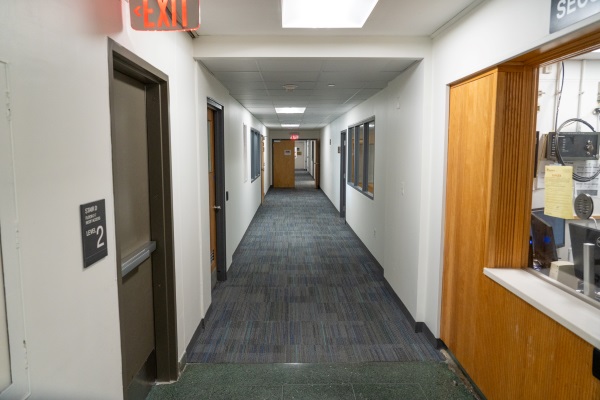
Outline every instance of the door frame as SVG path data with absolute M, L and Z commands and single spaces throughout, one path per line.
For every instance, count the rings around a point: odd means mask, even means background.
M 217 281 L 227 281 L 226 232 L 226 205 L 225 182 L 225 170 L 224 115 L 224 107 L 212 98 L 207 97 L 207 108 L 212 109 L 214 113 L 215 147 L 215 204 L 222 207 L 216 214 L 217 254 Z
M 347 130 L 342 130 L 340 136 L 340 199 L 340 218 L 344 218 L 344 222 L 346 222 L 346 154 L 346 150 Z
M 261 204 L 263 204 L 265 199 L 265 179 L 264 175 L 265 167 L 265 137 L 261 135 L 261 153 L 260 160 L 261 166 L 260 164 L 261 182 Z
M 10 103 L 11 83 L 10 74 L 11 64 L 0 59 L 0 80 L 5 80 L 5 86 L 2 92 L 1 118 L 6 118 L 7 130 L 0 129 L 0 257 L 2 257 L 4 280 L 6 316 L 8 332 L 11 384 L 1 393 L 8 398 L 26 398 L 30 393 L 30 382 L 28 368 L 28 358 L 27 347 L 23 345 L 27 340 L 25 329 L 25 310 L 23 302 L 23 282 L 21 270 L 20 252 L 18 244 L 19 220 L 16 192 L 16 181 L 14 157 L 14 134 L 10 117 Z
M 157 162 L 149 162 L 149 180 L 151 196 L 156 198 L 151 204 L 151 215 L 160 217 L 151 219 L 151 229 L 153 238 L 157 243 L 157 248 L 152 255 L 154 305 L 156 366 L 157 370 L 157 381 L 164 382 L 177 380 L 179 372 L 177 341 L 176 292 L 172 200 L 169 109 L 168 76 L 141 58 L 109 38 L 108 43 L 108 54 L 110 109 L 111 116 L 115 113 L 112 97 L 115 91 L 113 86 L 114 72 L 118 71 L 146 85 L 148 133 L 148 158 Z M 120 249 L 116 246 L 115 253 L 117 276 L 121 277 L 121 258 Z M 116 132 L 115 119 L 111 117 L 111 138 Z M 122 296 L 120 283 L 118 289 L 119 300 Z M 124 382 L 123 392 L 127 394 L 127 388 Z M 116 243 L 118 243 L 117 233 L 115 232 Z M 123 316 L 119 311 L 121 323 Z M 151 195 L 159 193 L 158 197 Z

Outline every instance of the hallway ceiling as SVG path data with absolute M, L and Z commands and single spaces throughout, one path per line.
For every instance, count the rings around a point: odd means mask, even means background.
M 318 129 L 324 127 L 359 104 L 376 94 L 417 60 L 408 58 L 275 58 L 199 57 L 199 61 L 229 90 L 231 96 L 237 100 L 268 128 L 281 129 L 281 124 L 300 124 L 299 129 Z M 333 36 L 429 36 L 467 9 L 485 0 L 380 0 L 362 29 L 281 29 L 281 0 L 201 0 L 201 26 L 197 32 L 201 36 Z M 306 107 L 305 114 L 275 114 L 275 107 Z M 294 91 L 287 91 L 282 87 L 287 84 L 298 85 Z
M 231 96 L 237 100 L 268 128 L 281 129 L 281 124 L 300 124 L 300 129 L 316 129 L 324 127 L 337 118 L 374 95 L 387 86 L 388 82 L 396 77 L 416 60 L 412 59 L 393 59 L 371 58 L 358 59 L 338 58 L 334 59 L 314 58 L 242 58 L 210 58 L 200 60 L 230 92 Z M 305 114 L 275 114 L 275 107 L 306 107 Z M 288 93 L 282 86 L 286 84 L 294 84 L 299 87 Z
M 305 36 L 309 35 L 320 36 L 343 36 L 354 35 L 358 36 L 373 35 L 396 36 L 429 36 L 461 12 L 474 3 L 481 3 L 481 0 L 379 0 L 375 8 L 362 29 L 282 29 L 281 24 L 281 0 L 201 0 L 201 25 L 198 31 L 199 35 L 282 35 Z

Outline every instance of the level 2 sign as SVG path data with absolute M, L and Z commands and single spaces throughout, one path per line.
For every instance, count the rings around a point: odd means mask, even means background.
M 84 268 L 86 268 L 108 255 L 107 247 L 106 232 L 105 199 L 81 205 L 80 206 L 80 211 L 82 235 Z
M 186 31 L 198 29 L 200 24 L 200 0 L 129 0 L 131 26 L 134 30 L 149 31 Z
M 553 33 L 572 25 L 600 12 L 600 0 L 551 0 L 551 7 L 550 33 Z

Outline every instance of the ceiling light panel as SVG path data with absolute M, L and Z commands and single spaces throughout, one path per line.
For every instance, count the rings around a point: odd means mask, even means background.
M 281 124 L 281 127 L 286 128 L 297 128 L 301 125 L 297 124 Z
M 305 111 L 306 107 L 279 107 L 275 109 L 278 114 L 303 114 Z
M 379 0 L 281 0 L 282 4 L 282 28 L 362 28 L 378 1 Z

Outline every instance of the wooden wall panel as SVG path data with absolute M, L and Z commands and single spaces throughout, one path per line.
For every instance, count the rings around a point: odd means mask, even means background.
M 453 318 L 442 318 L 442 339 L 452 350 L 468 359 L 474 358 L 474 348 L 465 340 L 461 340 L 461 331 L 452 327 L 475 327 L 477 323 L 477 315 L 463 306 L 480 297 L 476 272 L 482 269 L 486 264 L 487 242 L 488 220 L 491 191 L 490 181 L 494 119 L 493 105 L 495 100 L 497 73 L 493 72 L 452 88 L 450 94 L 450 108 L 447 182 L 445 224 L 444 289 L 442 295 L 442 314 Z M 461 290 L 445 290 L 451 287 Z
M 483 267 L 522 268 L 526 266 L 527 258 L 533 167 L 536 73 L 535 69 L 518 65 L 506 65 L 454 86 L 450 89 L 450 105 L 445 223 L 444 269 L 442 303 L 441 338 L 488 399 L 600 399 L 600 382 L 591 375 L 592 346 L 483 275 Z

